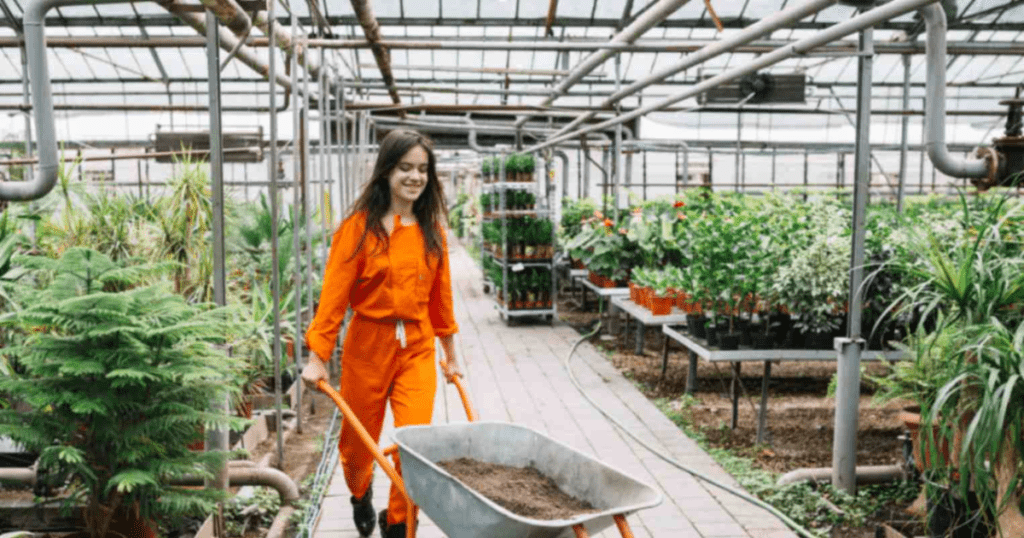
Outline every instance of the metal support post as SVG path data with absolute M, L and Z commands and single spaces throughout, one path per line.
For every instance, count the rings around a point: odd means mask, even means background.
M 306 191 L 307 156 L 306 152 L 308 135 L 306 129 L 309 99 L 308 86 L 308 69 L 302 69 L 304 84 L 301 99 L 293 92 L 293 137 L 292 150 L 293 168 L 292 197 L 292 243 L 294 264 L 293 273 L 293 285 L 295 317 L 295 340 L 293 344 L 294 362 L 297 371 L 301 371 L 303 364 L 303 344 L 299 336 L 303 333 L 302 298 L 303 285 L 302 254 L 300 235 L 300 227 L 307 217 L 303 210 L 302 194 Z M 299 40 L 296 10 L 291 9 L 292 47 L 290 53 L 290 61 L 293 84 L 297 85 L 295 78 L 299 72 L 297 58 L 301 54 L 305 57 L 306 52 Z M 296 411 L 296 432 L 302 434 L 302 383 L 294 383 L 295 394 L 297 402 L 292 404 Z
M 222 130 L 220 109 L 219 22 L 212 12 L 206 11 L 207 39 L 207 61 L 209 82 L 210 144 L 210 171 L 212 198 L 212 217 L 214 302 L 220 306 L 226 306 L 225 244 L 224 239 L 224 198 Z M 227 427 L 221 427 L 207 429 L 205 451 L 225 451 L 229 449 L 229 439 Z M 226 464 L 217 467 L 214 477 L 206 480 L 206 488 L 224 491 L 228 488 L 228 472 Z M 211 401 L 211 411 L 218 414 L 227 414 L 230 409 L 229 396 L 225 393 Z
M 897 214 L 902 213 L 906 180 L 907 164 L 909 116 L 904 114 L 901 119 L 901 142 L 898 185 L 897 188 Z M 911 59 L 909 55 L 903 55 L 902 58 L 904 70 L 904 75 L 902 101 L 902 110 L 908 110 L 909 106 L 910 83 L 911 69 Z
M 756 444 L 765 444 L 767 431 L 767 421 L 769 386 L 772 365 L 771 361 L 765 361 L 762 382 L 762 389 L 760 405 L 758 416 L 758 424 L 756 436 Z
M 268 180 L 271 217 L 271 286 L 273 305 L 273 328 L 274 336 L 272 345 L 275 385 L 274 391 L 275 405 L 277 462 L 279 467 L 283 461 L 283 429 L 281 382 L 282 384 L 281 365 L 280 283 L 279 256 L 279 215 L 277 182 L 278 178 L 277 110 L 276 102 L 277 88 L 275 82 L 269 82 L 269 101 L 268 106 L 270 113 L 269 135 L 270 139 Z M 268 61 L 268 81 L 275 81 L 277 52 L 276 39 L 276 32 L 271 32 L 269 36 Z M 275 20 L 274 15 L 276 2 L 269 2 L 267 16 L 269 20 Z
M 862 305 L 861 287 L 863 275 L 865 229 L 865 218 L 871 166 L 870 139 L 870 118 L 873 53 L 872 30 L 869 26 L 860 32 L 860 54 L 858 58 L 858 76 L 854 192 L 850 281 L 847 338 L 843 341 L 841 352 L 838 358 L 836 404 L 833 452 L 832 485 L 852 495 L 856 494 L 856 443 L 859 407 L 860 385 L 860 359 L 864 341 L 860 338 Z
M 697 371 L 699 356 L 693 351 L 689 351 L 688 372 L 686 383 L 686 393 L 691 394 L 695 393 L 697 389 Z

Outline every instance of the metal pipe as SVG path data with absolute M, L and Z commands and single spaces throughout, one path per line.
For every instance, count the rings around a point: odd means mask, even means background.
M 596 108 L 605 110 L 624 98 L 689 68 L 707 61 L 726 52 L 730 52 L 778 29 L 795 22 L 835 4 L 839 0 L 811 0 L 802 4 L 790 7 L 766 17 L 736 33 L 706 45 L 699 50 L 688 55 L 678 62 L 630 84 L 624 88 L 618 89 Z M 596 112 L 590 110 L 563 128 L 566 132 L 593 118 Z
M 498 51 L 516 50 L 529 51 L 593 51 L 609 48 L 619 52 L 693 53 L 712 44 L 726 41 L 717 39 L 704 40 L 644 39 L 625 44 L 585 38 L 574 38 L 570 41 L 537 40 L 513 36 L 494 41 L 472 40 L 431 41 L 413 38 L 405 39 L 398 37 L 379 41 L 381 46 L 390 50 L 461 50 Z M 204 38 L 197 36 L 57 36 L 47 39 L 48 46 L 58 48 L 103 48 L 107 47 L 146 48 L 202 48 L 205 42 Z M 1024 45 L 1016 42 L 980 42 L 956 41 L 947 44 L 949 55 L 962 55 L 1024 56 Z M 915 42 L 893 42 L 881 41 L 875 43 L 876 53 L 890 55 L 925 54 L 925 45 Z M 339 49 L 368 49 L 372 44 L 364 39 L 322 39 L 312 38 L 306 43 L 310 48 Z M 757 40 L 729 50 L 735 53 L 763 54 L 787 45 L 789 40 Z M 828 56 L 856 54 L 856 42 L 840 41 L 822 46 L 813 53 Z M 22 40 L 15 36 L 1 36 L 0 48 L 19 48 Z M 246 40 L 246 46 L 257 48 L 268 47 L 268 37 L 251 37 Z
M 899 171 L 899 175 L 897 189 L 897 213 L 902 213 L 906 180 L 908 149 L 909 142 L 908 138 L 909 120 L 908 116 L 901 117 L 901 141 Z M 902 59 L 904 70 L 904 84 L 902 98 L 902 108 L 905 110 L 909 108 L 909 99 L 911 68 L 911 58 L 907 55 L 903 55 Z
M 351 0 L 352 6 L 370 46 L 384 82 L 388 87 L 393 104 L 400 105 L 401 101 L 397 92 L 394 88 L 395 82 L 391 69 L 389 52 L 380 44 L 381 39 L 380 28 L 372 9 L 369 0 Z M 400 112 L 400 116 L 404 117 L 404 112 Z
M 268 46 L 273 47 L 276 40 L 276 46 L 280 48 L 282 52 L 289 54 L 294 49 L 299 56 L 298 60 L 306 70 L 314 74 L 318 74 L 321 67 L 319 63 L 308 55 L 308 51 L 305 47 L 295 48 L 290 33 L 280 26 L 267 11 L 258 11 L 252 19 L 253 24 L 269 37 L 273 32 L 274 36 L 274 41 L 268 40 Z
M 235 51 L 235 58 L 251 68 L 264 78 L 277 81 L 277 83 L 292 90 L 292 77 L 279 76 L 271 77 L 267 63 L 257 56 L 256 50 L 241 44 L 239 38 L 226 28 L 220 28 L 219 33 L 219 39 L 222 48 L 228 51 Z M 175 10 L 183 5 L 180 0 L 168 0 L 159 4 L 201 34 L 206 35 L 206 24 L 205 17 L 199 14 Z M 75 3 L 93 3 L 88 0 L 60 0 Z
M 841 352 L 838 357 L 832 475 L 832 485 L 852 495 L 856 495 L 856 448 L 860 393 L 860 372 L 861 352 L 864 342 L 861 337 L 862 289 L 865 242 L 865 224 L 871 166 L 870 129 L 871 87 L 873 69 L 872 28 L 866 27 L 860 34 L 861 49 L 858 58 L 858 83 L 854 177 L 853 215 L 849 283 L 849 303 L 847 338 L 842 340 Z
M 240 37 L 248 32 L 252 26 L 251 20 L 242 8 L 237 3 L 235 0 L 200 0 L 203 5 L 211 12 L 215 15 L 220 22 L 236 35 Z
M 270 154 L 268 176 L 271 219 L 271 279 L 273 334 L 272 350 L 274 367 L 274 396 L 276 420 L 277 426 L 283 424 L 282 412 L 281 337 L 279 245 L 279 216 L 277 183 L 278 179 L 277 112 L 275 108 L 276 98 L 276 86 L 270 83 L 270 107 L 271 111 L 269 120 Z M 276 45 L 277 33 L 268 33 L 270 47 L 268 63 L 269 80 L 274 80 L 277 55 Z M 279 427 L 276 430 L 276 449 L 278 462 L 283 462 L 283 428 Z M 273 21 L 276 2 L 270 0 L 267 17 Z
M 658 0 L 658 2 L 649 8 L 625 28 L 619 32 L 611 39 L 611 43 L 632 43 L 651 28 L 658 24 L 682 6 L 689 0 Z M 571 87 L 617 52 L 614 48 L 597 50 L 574 67 L 570 73 L 566 76 L 543 102 L 541 106 L 548 106 L 561 96 Z M 514 123 L 518 128 L 528 121 L 530 115 L 523 115 Z
M 237 464 L 233 463 L 227 466 L 229 487 L 246 486 L 260 486 L 274 488 L 279 494 L 282 505 L 289 505 L 300 499 L 299 488 L 289 476 L 278 469 L 248 465 Z M 34 467 L 24 468 L 0 468 L 0 481 L 6 481 L 17 482 L 28 485 L 34 485 L 37 480 L 37 473 Z M 187 486 L 203 486 L 204 478 L 200 476 L 188 475 L 170 479 L 170 485 Z
M 219 306 L 226 306 L 226 283 L 224 229 L 224 190 L 222 121 L 220 107 L 220 98 L 219 26 L 215 14 L 209 11 L 205 14 L 207 29 L 207 67 L 209 82 L 210 166 L 212 216 L 212 231 L 213 282 L 214 302 Z M 229 449 L 229 432 L 225 426 L 207 428 L 205 451 L 224 451 Z M 228 471 L 226 465 L 220 465 L 214 469 L 214 476 L 204 482 L 208 489 L 223 491 L 228 488 Z M 225 414 L 230 410 L 229 396 L 225 393 L 214 398 L 211 403 L 211 412 Z
M 946 36 L 947 28 L 945 12 L 940 5 L 930 4 L 920 8 L 918 11 L 925 22 L 926 32 L 926 112 L 925 116 L 926 132 L 926 144 L 928 155 L 935 167 L 947 175 L 958 178 L 982 178 L 995 170 L 995 164 L 985 160 L 969 160 L 951 156 L 945 143 L 945 100 L 946 64 L 947 55 L 946 46 Z
M 857 485 L 881 484 L 908 478 L 908 474 L 902 465 L 896 464 L 892 465 L 866 466 L 857 467 L 855 471 Z M 815 482 L 828 482 L 831 477 L 832 469 L 828 467 L 820 468 L 802 468 L 791 471 L 783 475 L 775 483 L 780 486 L 808 481 Z
M 292 190 L 292 243 L 294 267 L 292 271 L 294 300 L 295 330 L 295 341 L 293 345 L 294 360 L 299 371 L 303 368 L 303 343 L 299 335 L 303 333 L 302 306 L 302 253 L 300 239 L 300 223 L 306 220 L 299 194 L 305 194 L 305 182 L 307 178 L 307 126 L 306 115 L 309 107 L 308 90 L 308 70 L 304 70 L 302 78 L 304 97 L 296 103 L 292 110 L 293 128 L 293 181 L 295 185 Z M 296 47 L 302 48 L 298 38 L 298 24 L 296 12 L 290 9 L 292 46 L 290 61 L 292 72 L 297 73 L 297 55 Z M 297 432 L 301 433 L 301 425 L 302 405 L 298 405 Z M 302 384 L 296 385 L 298 402 L 302 401 L 301 396 Z
M 587 133 L 608 128 L 658 110 L 726 83 L 797 55 L 804 54 L 820 46 L 842 38 L 850 34 L 921 7 L 937 0 L 894 0 L 886 4 L 834 25 L 824 30 L 757 58 L 746 64 L 726 71 L 667 98 L 645 106 L 603 122 L 585 127 L 576 131 L 551 138 L 526 150 L 532 152 Z

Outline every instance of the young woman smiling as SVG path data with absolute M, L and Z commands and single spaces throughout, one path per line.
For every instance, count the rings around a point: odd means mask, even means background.
M 342 357 L 341 394 L 375 441 L 379 441 L 386 405 L 390 401 L 395 427 L 431 422 L 436 382 L 434 337 L 439 337 L 450 372 L 460 376 L 452 339 L 458 328 L 454 317 L 447 246 L 442 225 L 448 217 L 430 140 L 415 131 L 394 130 L 383 139 L 370 181 L 333 237 L 318 310 L 305 336 L 311 357 L 301 376 L 309 387 L 329 378 L 324 363 L 331 355 L 348 306 L 355 311 L 343 345 Z M 406 502 L 392 485 L 388 507 L 375 518 L 371 484 L 374 464 L 370 450 L 362 444 L 349 424 L 343 422 L 339 445 L 345 479 L 351 492 L 355 524 L 362 537 L 371 535 L 379 518 L 383 538 L 405 537 Z

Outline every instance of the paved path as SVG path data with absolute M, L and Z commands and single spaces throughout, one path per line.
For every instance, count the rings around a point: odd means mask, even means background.
M 472 399 L 482 419 L 513 422 L 528 426 L 604 461 L 662 490 L 663 504 L 628 517 L 636 538 L 788 538 L 796 536 L 771 514 L 701 482 L 664 462 L 624 435 L 602 417 L 574 388 L 561 363 L 579 334 L 566 325 L 506 326 L 493 307 L 493 301 L 482 293 L 482 273 L 462 248 L 453 243 L 451 257 L 456 309 L 460 332 L 456 339 Z M 720 481 L 736 486 L 735 481 L 640 393 L 589 342 L 580 346 L 572 362 L 573 371 L 590 395 L 607 407 L 611 414 L 634 429 L 640 438 L 681 462 Z M 339 464 L 334 473 L 313 538 L 358 538 L 352 522 L 349 496 Z M 434 423 L 466 421 L 457 392 L 448 386 L 437 394 Z M 379 468 L 373 485 L 377 509 L 384 507 L 390 482 Z M 421 513 L 418 538 L 444 538 L 440 530 Z M 605 538 L 620 536 L 614 527 L 595 536 Z M 386 425 L 381 445 L 392 445 Z

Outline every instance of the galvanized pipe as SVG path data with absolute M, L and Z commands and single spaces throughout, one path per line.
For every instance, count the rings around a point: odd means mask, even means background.
M 724 53 L 734 51 L 740 47 L 789 24 L 793 23 L 835 4 L 839 0 L 810 0 L 799 5 L 793 6 L 768 16 L 732 35 L 706 45 L 699 50 L 688 55 L 681 60 L 650 75 L 636 81 L 621 89 L 617 88 L 615 92 L 601 103 L 597 108 L 606 109 L 625 98 L 649 86 L 657 83 L 689 68 L 707 61 Z M 562 132 L 567 132 L 594 117 L 597 112 L 591 111 L 584 114 L 563 128 Z
M 990 168 L 996 168 L 987 160 L 969 160 L 951 156 L 945 143 L 945 100 L 946 64 L 947 55 L 946 46 L 946 36 L 947 28 L 945 12 L 940 5 L 928 4 L 918 10 L 925 22 L 926 30 L 926 112 L 925 116 L 927 152 L 935 168 L 950 176 L 958 178 L 981 178 L 989 174 Z
M 598 130 L 602 130 L 664 108 L 683 100 L 698 95 L 718 86 L 775 64 L 789 58 L 806 53 L 820 46 L 842 38 L 850 34 L 934 2 L 937 0 L 894 0 L 886 4 L 834 25 L 824 30 L 757 58 L 746 64 L 726 71 L 667 98 L 645 106 L 603 122 L 585 127 L 576 131 L 553 137 L 540 144 L 527 148 L 528 152 L 537 151 L 546 147 Z
M 240 37 L 248 32 L 252 26 L 250 19 L 243 9 L 239 6 L 235 0 L 200 0 L 205 7 L 216 16 L 219 21 L 236 35 Z
M 687 0 L 658 0 L 658 2 L 649 8 L 629 25 L 611 39 L 611 43 L 632 43 L 647 31 L 658 24 L 689 1 Z M 565 93 L 571 87 L 617 52 L 614 48 L 597 50 L 575 66 L 569 74 L 558 84 L 549 97 L 543 101 L 542 106 L 548 106 Z M 517 128 L 522 126 L 531 116 L 523 115 L 514 123 Z
M 720 40 L 708 40 L 643 39 L 630 43 L 619 43 L 575 37 L 572 41 L 524 40 L 515 36 L 497 41 L 463 40 L 431 41 L 419 39 L 383 39 L 378 43 L 388 50 L 416 50 L 545 51 L 591 51 L 610 49 L 619 52 L 693 53 Z M 204 46 L 204 38 L 196 36 L 56 36 L 48 39 L 48 47 L 96 48 L 117 47 L 136 48 L 200 48 Z M 949 54 L 964 55 L 1024 56 L 1024 45 L 1016 42 L 980 42 L 957 41 L 947 44 Z M 365 49 L 371 47 L 371 43 L 363 39 L 348 39 L 310 38 L 306 45 L 312 48 L 336 49 Z M 875 42 L 876 54 L 892 55 L 925 54 L 925 45 L 914 42 L 882 42 Z M 728 52 L 762 54 L 787 45 L 790 41 L 778 40 L 758 40 L 736 47 Z M 843 41 L 821 46 L 812 55 L 847 55 L 856 53 L 856 42 Z M 22 43 L 17 36 L 1 36 L 0 48 L 17 48 Z M 246 46 L 257 48 L 268 46 L 269 37 L 251 37 L 246 40 Z M 759 22 L 746 28 L 753 28 Z
M 252 20 L 253 24 L 269 37 L 272 33 L 274 36 L 274 41 L 268 41 L 268 46 L 277 46 L 286 54 L 298 54 L 298 62 L 302 64 L 305 70 L 309 71 L 314 75 L 318 73 L 321 67 L 319 63 L 308 55 L 308 50 L 304 47 L 296 47 L 294 42 L 288 31 L 280 26 L 267 11 L 261 11 L 256 13 Z
M 270 103 L 271 114 L 269 120 L 270 153 L 268 177 L 271 220 L 271 288 L 273 308 L 272 316 L 273 322 L 273 335 L 272 350 L 274 366 L 274 398 L 276 424 L 283 425 L 282 409 L 281 340 L 280 285 L 279 250 L 279 216 L 277 183 L 278 163 L 276 93 L 276 85 L 270 84 Z M 275 79 L 277 52 L 275 48 L 277 36 L 276 32 L 268 34 L 270 46 L 268 65 L 269 80 Z M 283 462 L 283 428 L 279 427 L 276 430 L 276 443 L 277 461 Z M 273 20 L 276 2 L 270 1 L 268 8 L 268 18 Z
M 380 44 L 381 39 L 380 26 L 375 17 L 369 0 L 351 0 L 351 4 L 369 43 L 383 80 L 389 89 L 389 93 L 394 104 L 401 104 L 400 98 L 394 88 L 395 82 L 390 65 L 390 57 L 387 49 Z M 400 113 L 404 118 L 404 112 Z
M 909 121 L 909 116 L 903 116 L 901 119 L 901 141 L 898 184 L 897 187 L 897 213 L 902 213 L 903 207 L 907 168 L 908 147 L 909 143 L 908 137 Z M 902 98 L 902 108 L 905 110 L 909 108 L 910 76 L 911 76 L 911 60 L 908 55 L 904 55 L 902 59 L 904 70 L 904 84 Z
M 219 32 L 220 47 L 228 51 L 235 50 L 235 58 L 251 68 L 264 78 L 275 80 L 281 85 L 290 90 L 292 89 L 292 82 L 291 77 L 278 75 L 271 78 L 267 63 L 263 59 L 258 57 L 255 50 L 247 46 L 239 46 L 240 40 L 236 35 L 226 28 L 220 28 Z M 196 13 L 174 10 L 183 5 L 180 0 L 170 0 L 159 4 L 201 34 L 206 35 L 206 24 L 205 17 Z M 78 3 L 93 3 L 87 0 L 69 0 Z

